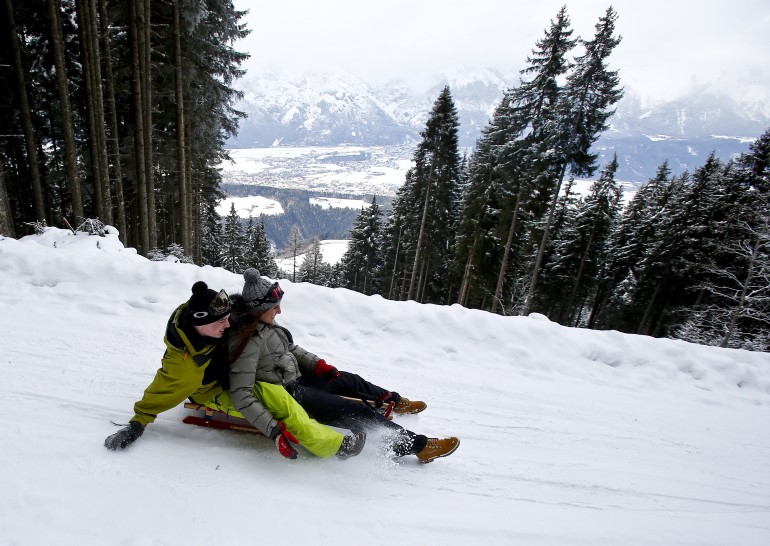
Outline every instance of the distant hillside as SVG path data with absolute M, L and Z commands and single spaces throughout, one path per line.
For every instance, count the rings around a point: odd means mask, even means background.
M 360 211 L 352 208 L 325 208 L 311 203 L 310 199 L 316 196 L 361 199 L 362 195 L 331 194 L 327 192 L 320 193 L 301 189 L 282 189 L 251 185 L 224 183 L 221 188 L 230 197 L 257 195 L 278 201 L 284 210 L 284 214 L 265 216 L 264 223 L 267 236 L 279 252 L 285 248 L 294 225 L 298 227 L 304 238 L 310 239 L 316 236 L 323 240 L 331 240 L 348 239 L 350 230 Z M 390 198 L 377 195 L 377 202 L 384 206 L 390 206 Z M 363 197 L 365 201 L 371 202 L 372 195 Z M 244 225 L 249 221 L 244 219 Z
M 250 116 L 241 123 L 240 133 L 227 144 L 234 148 L 266 147 L 275 145 L 294 146 L 334 146 L 338 145 L 385 146 L 417 143 L 435 99 L 444 85 L 450 86 L 460 119 L 460 145 L 472 148 L 502 96 L 503 90 L 518 82 L 518 74 L 504 74 L 491 70 L 456 72 L 440 80 L 428 90 L 416 93 L 398 82 L 376 88 L 352 75 L 341 71 L 297 76 L 275 73 L 260 73 L 241 83 L 246 96 L 238 106 Z M 612 128 L 603 135 L 595 147 L 603 163 L 607 163 L 615 152 L 619 155 L 618 179 L 640 183 L 654 176 L 657 167 L 667 158 L 675 174 L 701 167 L 712 150 L 725 161 L 748 149 L 748 144 L 770 127 L 770 101 L 738 102 L 732 98 L 701 92 L 670 102 L 647 106 L 629 88 L 611 120 Z

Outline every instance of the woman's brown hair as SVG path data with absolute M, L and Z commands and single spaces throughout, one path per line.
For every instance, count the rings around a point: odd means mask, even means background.
M 262 314 L 244 310 L 243 300 L 239 293 L 231 297 L 234 301 L 233 305 L 234 323 L 231 334 L 238 342 L 236 347 L 228 356 L 228 360 L 230 364 L 234 363 L 240 356 L 249 341 L 255 334 Z

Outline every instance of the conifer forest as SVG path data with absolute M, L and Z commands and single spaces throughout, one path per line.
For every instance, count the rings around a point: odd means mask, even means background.
M 354 219 L 347 253 L 334 267 L 323 263 L 316 238 L 309 242 L 295 229 L 285 244 L 305 261 L 287 277 L 394 299 L 467 307 L 505 315 L 539 313 L 562 325 L 682 339 L 703 344 L 765 351 L 770 350 L 770 129 L 737 159 L 724 163 L 713 155 L 695 171 L 674 175 L 666 161 L 629 200 L 616 180 L 617 158 L 601 166 L 591 148 L 606 129 L 623 92 L 619 71 L 612 69 L 612 52 L 622 39 L 616 32 L 617 13 L 610 7 L 598 19 L 591 37 L 574 36 L 566 6 L 559 11 L 528 54 L 518 82 L 507 89 L 471 153 L 462 155 L 458 144 L 458 117 L 449 86 L 437 96 L 402 186 L 386 210 L 376 199 Z M 234 108 L 241 95 L 233 86 L 248 55 L 237 51 L 237 41 L 249 33 L 231 2 L 208 0 L 5 0 L 0 15 L 0 81 L 4 89 L 0 111 L 0 236 L 20 237 L 44 226 L 97 230 L 106 225 L 117 227 L 122 243 L 155 260 L 172 254 L 183 261 L 225 267 L 236 272 L 255 266 L 266 275 L 279 275 L 262 219 L 244 223 L 233 211 L 222 219 L 214 209 L 223 196 L 218 166 L 227 156 L 225 141 L 237 132 L 242 113 Z M 595 179 L 589 192 L 578 196 L 571 190 L 575 179 Z

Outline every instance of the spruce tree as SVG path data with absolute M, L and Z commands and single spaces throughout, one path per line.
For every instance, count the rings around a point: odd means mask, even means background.
M 340 260 L 339 269 L 339 285 L 365 294 L 374 294 L 377 290 L 376 277 L 381 266 L 381 260 L 382 212 L 375 195 L 369 207 L 363 207 L 350 232 L 350 242 L 347 250 Z
M 579 201 L 577 205 L 569 214 L 565 213 L 564 226 L 558 233 L 553 242 L 556 247 L 547 266 L 543 287 L 548 288 L 549 294 L 541 294 L 539 298 L 551 302 L 549 315 L 553 320 L 566 325 L 574 325 L 584 318 L 583 311 L 586 302 L 593 294 L 601 261 L 604 256 L 605 244 L 614 222 L 620 212 L 622 192 L 614 177 L 618 167 L 617 156 L 602 171 L 598 180 L 594 182 L 588 195 Z
M 490 268 L 484 266 L 484 257 L 492 254 L 486 251 L 494 244 L 490 238 L 491 228 L 494 223 L 493 216 L 489 211 L 490 204 L 493 194 L 493 167 L 490 148 L 489 127 L 485 127 L 466 168 L 468 181 L 458 219 L 453 269 L 455 279 L 459 279 L 456 303 L 467 306 L 480 306 L 483 299 L 483 286 L 489 284 Z
M 328 263 L 324 261 L 319 237 L 315 237 L 311 242 L 310 246 L 302 261 L 297 275 L 300 282 L 306 282 L 323 286 L 327 286 L 331 273 L 331 267 Z
M 661 216 L 675 187 L 671 177 L 671 171 L 667 161 L 659 166 L 655 177 L 651 179 L 636 192 L 608 238 L 606 258 L 603 262 L 598 278 L 597 288 L 588 323 L 589 328 L 599 327 L 626 330 L 628 326 L 622 317 L 627 314 L 625 307 L 630 286 L 638 276 L 638 268 L 645 254 L 649 251 L 657 236 Z
M 556 178 L 551 181 L 552 187 L 548 189 L 552 193 L 550 209 L 543 230 L 529 285 L 525 314 L 530 311 L 534 302 L 539 272 L 547 243 L 560 188 L 567 170 L 574 176 L 590 176 L 594 173 L 596 155 L 590 152 L 591 147 L 608 125 L 608 121 L 614 112 L 613 106 L 622 96 L 617 71 L 608 70 L 605 64 L 608 57 L 621 40 L 614 36 L 617 15 L 611 6 L 596 25 L 596 32 L 593 40 L 579 40 L 585 48 L 585 53 L 575 59 L 574 67 L 568 76 L 564 90 L 558 96 L 555 115 L 551 127 L 540 132 L 546 137 L 539 139 L 541 143 L 547 143 L 544 164 L 551 164 L 549 168 L 537 170 L 550 172 L 552 168 Z M 538 132 L 533 125 L 535 137 Z
M 725 347 L 740 347 L 765 351 L 770 345 L 767 334 L 770 323 L 770 261 L 770 234 L 768 222 L 770 216 L 769 187 L 770 131 L 755 142 L 748 153 L 741 156 L 736 165 L 729 165 L 717 178 L 706 168 L 715 163 L 712 157 L 703 170 L 703 177 L 709 177 L 715 187 L 707 215 L 702 215 L 700 235 L 707 241 L 703 253 L 690 258 L 699 260 L 697 282 L 693 290 L 698 296 L 694 304 L 682 313 L 686 318 L 675 335 L 691 341 Z
M 559 81 L 571 66 L 565 55 L 576 45 L 564 6 L 527 59 L 528 67 L 521 71 L 528 79 L 520 81 L 519 85 L 507 91 L 497 110 L 488 134 L 492 144 L 489 149 L 490 181 L 498 179 L 497 189 L 489 194 L 488 204 L 494 237 L 491 242 L 500 246 L 493 253 L 496 270 L 493 285 L 482 290 L 489 294 L 485 298 L 491 310 L 497 312 L 503 304 L 503 291 L 511 273 L 520 267 L 520 260 L 514 260 L 515 245 L 520 250 L 526 243 L 522 238 L 524 216 L 536 218 L 542 213 L 537 202 L 545 199 L 553 175 L 548 173 L 551 165 L 550 151 L 554 145 L 552 134 L 557 116 L 561 91 Z M 468 286 L 463 282 L 461 292 L 467 293 Z M 479 243 L 479 237 L 474 236 L 473 240 Z
M 458 116 L 449 88 L 445 87 L 435 102 L 414 156 L 415 166 L 408 172 L 404 183 L 394 205 L 394 213 L 398 216 L 397 221 L 388 232 L 390 238 L 389 249 L 400 247 L 410 254 L 386 254 L 386 268 L 396 271 L 402 263 L 398 276 L 403 275 L 405 282 L 399 296 L 422 302 L 446 303 L 449 296 L 451 274 L 450 269 L 457 208 L 460 173 L 460 158 L 458 144 Z
M 165 31 L 157 34 L 153 43 L 153 54 L 164 61 L 153 63 L 153 85 L 165 91 L 153 94 L 154 111 L 153 124 L 157 131 L 169 137 L 153 143 L 153 161 L 165 175 L 158 180 L 160 186 L 159 199 L 168 202 L 164 209 L 171 218 L 174 231 L 161 235 L 180 242 L 187 237 L 182 232 L 183 223 L 190 223 L 195 241 L 195 209 L 202 200 L 216 200 L 215 190 L 222 180 L 217 168 L 229 156 L 225 146 L 226 140 L 237 132 L 238 122 L 245 115 L 233 107 L 243 94 L 233 87 L 233 82 L 245 72 L 239 66 L 249 55 L 233 50 L 233 44 L 248 34 L 240 20 L 244 13 L 235 10 L 231 2 L 174 2 L 169 5 L 153 3 L 153 28 L 161 28 Z M 178 25 L 176 21 L 174 7 L 178 9 Z
M 708 275 L 703 266 L 717 249 L 718 242 L 721 238 L 720 197 L 724 189 L 725 167 L 712 155 L 707 162 L 692 175 L 685 173 L 667 204 L 666 214 L 657 216 L 659 228 L 654 240 L 638 265 L 635 285 L 629 295 L 630 327 L 634 333 L 658 336 L 668 336 L 687 319 L 687 309 L 701 302 L 706 294 L 701 285 Z
M 625 287 L 623 321 L 626 326 L 622 330 L 631 333 L 659 336 L 663 333 L 670 308 L 671 298 L 675 296 L 678 278 L 672 264 L 684 246 L 685 227 L 688 204 L 691 194 L 689 190 L 692 177 L 687 171 L 672 180 L 666 192 L 667 200 L 665 208 L 655 211 L 655 228 L 653 236 L 647 241 L 643 254 L 634 266 L 633 275 L 621 285 Z
M 222 245 L 222 220 L 213 204 L 209 203 L 200 205 L 198 217 L 199 227 L 197 233 L 199 238 L 195 245 L 199 250 L 199 254 L 196 258 L 196 263 L 218 267 L 222 266 L 222 255 L 221 251 Z
M 386 220 L 383 232 L 382 253 L 382 266 L 379 271 L 378 281 L 382 295 L 389 299 L 401 300 L 406 293 L 408 280 L 410 257 L 414 254 L 408 243 L 414 239 L 413 228 L 415 222 L 409 221 L 410 206 L 412 202 L 409 193 L 412 187 L 411 182 L 411 170 L 406 175 L 405 183 L 398 190 L 392 204 L 392 209 Z
M 116 214 L 122 241 L 144 252 L 184 241 L 186 255 L 194 254 L 197 263 L 202 259 L 204 207 L 218 202 L 220 178 L 217 168 L 226 157 L 225 142 L 236 130 L 242 114 L 233 108 L 240 95 L 231 85 L 243 72 L 239 65 L 249 56 L 233 50 L 233 44 L 248 33 L 240 21 L 243 15 L 229 2 L 106 2 L 102 0 L 53 1 L 33 3 L 5 2 L 1 62 L 10 69 L 0 72 L 0 83 L 10 90 L 0 117 L 9 134 L 31 134 L 37 139 L 31 164 L 9 139 L 0 141 L 0 157 L 6 168 L 6 185 L 13 208 L 12 221 L 17 232 L 24 222 L 35 220 L 43 205 L 44 220 L 60 223 L 63 216 L 74 224 L 90 216 L 109 222 L 112 214 Z M 16 109 L 7 107 L 27 101 L 22 124 Z M 14 74 L 22 70 L 26 84 L 20 86 Z M 34 191 L 18 180 L 35 180 Z M 8 7 L 17 25 L 11 30 Z M 192 243 L 186 242 L 188 232 L 192 234 Z
M 263 275 L 272 278 L 276 278 L 278 267 L 272 255 L 272 251 L 270 243 L 265 231 L 264 221 L 262 217 L 257 222 L 250 216 L 248 226 L 246 232 L 246 247 L 244 256 L 244 260 L 246 267 L 256 268 Z
M 246 247 L 246 240 L 243 230 L 242 222 L 235 208 L 234 203 L 232 203 L 230 212 L 224 220 L 222 227 L 222 235 L 220 253 L 220 259 L 222 267 L 234 273 L 242 273 L 246 268 L 246 264 L 244 258 Z
M 288 239 L 286 248 L 289 255 L 292 259 L 292 269 L 291 274 L 292 282 L 297 282 L 298 279 L 297 274 L 299 265 L 298 260 L 299 256 L 307 249 L 307 242 L 303 237 L 299 227 L 295 225 L 292 229 Z
M 482 135 L 469 161 L 464 175 L 467 180 L 458 218 L 453 270 L 457 287 L 457 303 L 473 307 L 488 308 L 491 301 L 494 309 L 499 298 L 494 286 L 501 268 L 506 270 L 514 240 L 522 232 L 522 222 L 518 219 L 522 209 L 520 205 L 524 200 L 522 180 L 518 175 L 518 134 L 512 126 L 509 95 L 507 91 L 494 112 L 489 124 L 482 131 Z M 507 242 L 501 256 L 501 240 Z

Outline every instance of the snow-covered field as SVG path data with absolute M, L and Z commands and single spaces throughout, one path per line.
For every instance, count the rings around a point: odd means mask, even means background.
M 323 261 L 330 265 L 334 265 L 338 263 L 348 248 L 350 240 L 324 240 L 320 242 L 320 249 Z M 294 271 L 295 262 L 295 258 L 290 257 L 288 258 L 278 258 L 275 260 L 279 268 L 285 272 L 290 272 Z M 307 254 L 301 254 L 296 257 L 296 266 L 298 270 Z
M 325 197 L 314 197 L 309 199 L 311 204 L 321 207 L 322 209 L 339 208 L 349 208 L 359 210 L 371 206 L 371 203 L 363 200 L 349 199 L 344 199 Z
M 238 216 L 245 219 L 251 218 L 258 218 L 263 215 L 268 217 L 285 214 L 283 207 L 279 201 L 261 196 L 248 196 L 244 197 L 229 197 L 222 199 L 216 209 L 217 213 L 223 218 L 229 215 L 233 205 Z M 348 199 L 325 197 L 310 197 L 309 201 L 311 205 L 319 206 L 323 209 L 338 208 L 346 208 L 358 210 L 371 206 L 369 202 L 359 199 Z
M 232 160 L 221 164 L 223 181 L 229 183 L 342 194 L 394 196 L 405 180 L 406 173 L 413 165 L 414 146 L 403 145 L 384 147 L 282 147 L 235 149 L 228 150 Z M 360 201 L 353 199 L 344 199 L 338 201 L 330 200 L 318 204 L 322 206 L 360 208 Z M 584 195 L 590 191 L 592 180 L 576 180 L 571 190 L 576 196 Z M 249 198 L 235 198 L 237 210 L 251 210 L 251 215 L 258 215 L 257 209 L 250 209 L 252 202 L 243 200 Z M 637 185 L 629 182 L 620 182 L 624 190 L 624 200 L 629 201 L 636 190 Z M 218 209 L 220 214 L 230 212 L 229 201 Z M 277 207 L 267 208 L 266 214 L 280 214 Z M 358 156 L 365 158 L 358 160 L 349 159 Z M 604 166 L 600 165 L 597 176 Z
M 258 218 L 263 215 L 266 216 L 284 215 L 284 210 L 279 201 L 260 196 L 248 196 L 246 197 L 228 197 L 222 200 L 216 208 L 217 214 L 224 218 L 228 216 L 234 205 L 236 213 L 240 218 L 248 219 L 249 217 Z
M 228 183 L 357 195 L 371 194 L 393 196 L 404 181 L 406 172 L 412 165 L 413 146 L 402 145 L 382 147 L 355 147 L 349 146 L 327 147 L 280 147 L 237 149 L 228 150 L 232 160 L 220 165 L 224 182 Z
M 299 343 L 334 364 L 430 405 L 423 414 L 398 418 L 403 425 L 421 434 L 458 436 L 463 443 L 452 456 L 421 466 L 413 456 L 395 461 L 381 452 L 373 435 L 361 456 L 346 461 L 317 459 L 303 451 L 296 462 L 282 458 L 265 438 L 184 425 L 182 407 L 164 413 L 126 452 L 107 452 L 101 442 L 132 415 L 132 405 L 153 377 L 163 352 L 163 332 L 169 313 L 188 296 L 197 279 L 233 292 L 241 289 L 242 277 L 220 269 L 146 260 L 111 237 L 99 238 L 52 229 L 41 236 L 0 240 L 0 382 L 6 395 L 0 437 L 0 545 L 50 545 L 314 544 L 569 545 L 770 545 L 770 354 L 704 347 L 677 341 L 561 327 L 540 316 L 504 317 L 468 309 L 389 301 L 348 291 L 280 281 L 286 294 L 279 319 Z

